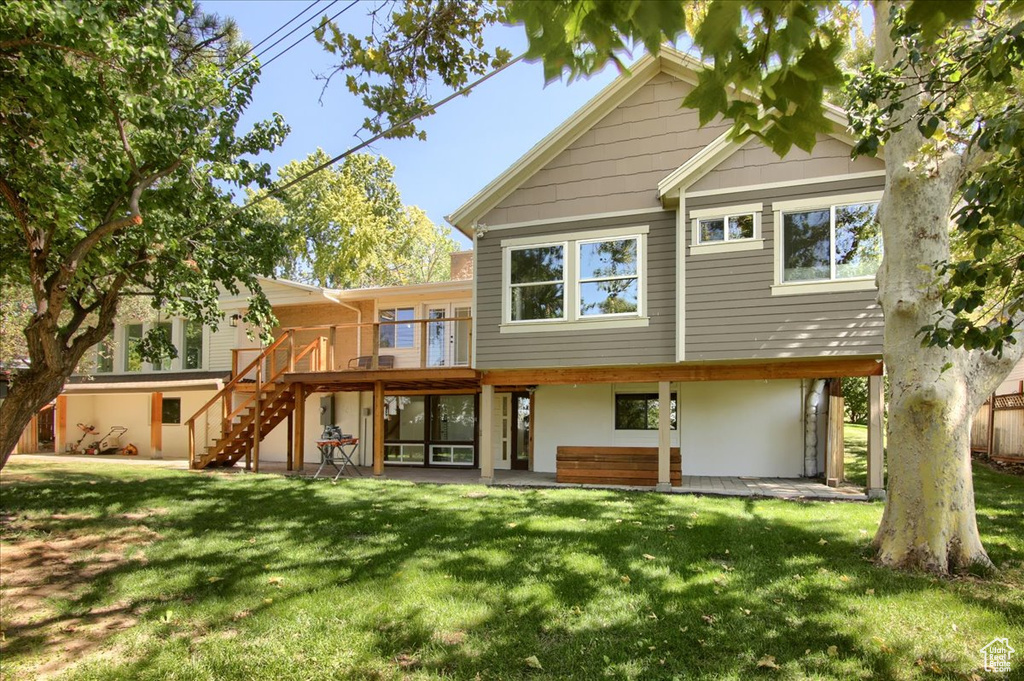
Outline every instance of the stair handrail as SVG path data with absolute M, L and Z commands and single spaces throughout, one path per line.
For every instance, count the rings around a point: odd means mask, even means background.
M 271 353 L 281 346 L 285 340 L 292 338 L 294 330 L 288 328 L 284 333 L 265 349 L 243 369 L 237 372 L 228 383 L 190 417 L 186 422 L 188 433 L 189 464 L 192 469 L 195 465 L 195 456 L 196 452 L 195 439 L 195 422 L 200 415 L 207 411 L 219 401 L 223 401 L 233 393 L 235 386 L 251 371 L 261 366 L 263 360 Z M 224 411 L 225 415 L 231 411 L 225 406 Z

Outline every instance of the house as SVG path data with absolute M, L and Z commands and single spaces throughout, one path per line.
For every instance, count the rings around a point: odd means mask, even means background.
M 696 111 L 679 108 L 702 66 L 697 61 L 668 48 L 657 57 L 646 56 L 448 217 L 474 243 L 471 254 L 458 254 L 451 271 L 466 273 L 455 281 L 394 288 L 338 291 L 270 281 L 267 290 L 281 325 L 266 348 L 250 342 L 243 327 L 204 334 L 201 368 L 137 366 L 130 345 L 144 328 L 123 327 L 124 342 L 110 360 L 118 374 L 68 386 L 64 421 L 127 413 L 127 407 L 100 407 L 99 399 L 116 390 L 150 394 L 137 402 L 138 423 L 152 430 L 148 453 L 186 452 L 195 468 L 274 460 L 299 469 L 317 456 L 315 440 L 326 423 L 360 438 L 359 460 L 381 475 L 390 466 L 468 468 L 490 482 L 499 468 L 554 474 L 562 481 L 653 485 L 667 490 L 685 476 L 828 477 L 838 443 L 827 434 L 825 382 L 847 376 L 870 377 L 869 494 L 882 495 L 882 319 L 874 278 L 881 254 L 876 208 L 885 182 L 883 160 L 853 159 L 842 113 L 832 112 L 834 127 L 809 154 L 795 150 L 781 160 L 757 141 L 731 142 L 721 120 L 700 128 Z M 191 367 L 188 324 L 171 320 L 170 332 L 186 346 L 182 361 Z M 240 316 L 244 299 L 224 299 L 224 310 Z M 70 400 L 89 393 L 97 397 L 77 412 Z M 180 415 L 162 406 L 179 397 Z
M 570 472 L 581 456 L 609 461 L 638 447 L 657 452 L 659 486 L 668 488 L 673 467 L 688 475 L 797 476 L 823 470 L 823 426 L 808 416 L 825 379 L 869 375 L 871 388 L 870 492 L 881 494 L 882 322 L 874 276 L 880 260 L 880 235 L 875 214 L 885 181 L 883 160 L 851 157 L 844 115 L 833 111 L 834 129 L 808 154 L 795 149 L 782 161 L 757 141 L 731 142 L 724 121 L 699 127 L 697 112 L 679 106 L 697 80 L 700 63 L 670 48 L 655 58 L 646 56 L 449 217 L 450 222 L 473 239 L 475 256 L 474 365 L 481 375 L 481 418 L 490 417 L 497 434 L 481 441 L 482 478 L 489 479 L 505 445 L 503 428 L 495 425 L 511 398 L 514 412 L 523 388 L 530 392 L 532 469 Z M 595 478 L 608 479 L 602 470 L 590 470 Z

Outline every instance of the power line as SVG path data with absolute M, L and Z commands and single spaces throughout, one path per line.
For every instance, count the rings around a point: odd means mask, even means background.
M 306 24 L 300 24 L 261 51 L 230 71 L 227 76 L 229 78 L 268 53 L 269 51 L 292 35 L 306 26 Z M 302 15 L 314 5 L 315 5 L 321 0 L 315 0 L 313 2 L 291 20 L 282 26 L 262 41 L 260 43 L 265 42 L 297 18 Z M 333 0 L 322 10 L 325 12 L 341 0 Z M 298 43 L 294 43 L 279 54 L 282 54 L 296 45 Z M 296 42 L 300 42 L 313 32 L 309 32 Z
M 317 30 L 328 23 L 333 21 L 357 4 L 359 0 L 352 0 L 352 2 L 334 15 L 321 21 L 320 23 L 282 51 L 259 65 L 264 68 L 283 55 L 310 36 L 314 34 Z M 334 4 L 339 0 L 335 0 L 330 4 Z
M 244 53 L 239 58 L 239 60 L 247 56 L 273 37 L 282 30 L 295 21 L 313 7 L 318 4 L 322 0 L 314 0 L 309 5 L 294 16 L 287 22 L 278 28 L 258 43 L 252 46 Z M 266 49 L 270 49 L 274 45 L 271 45 Z M 329 6 L 324 9 L 329 9 L 330 5 Z
M 393 125 L 386 130 L 379 133 L 282 185 L 271 189 L 259 197 L 229 212 L 225 217 L 226 219 L 259 203 L 307 179 L 313 175 L 333 165 L 339 161 L 385 137 L 394 131 L 404 127 L 417 120 L 435 111 L 457 97 L 468 93 L 476 87 L 520 61 L 526 56 L 524 52 L 502 66 L 495 69 L 482 76 L 475 81 L 450 94 L 436 103 L 428 106 L 421 111 Z

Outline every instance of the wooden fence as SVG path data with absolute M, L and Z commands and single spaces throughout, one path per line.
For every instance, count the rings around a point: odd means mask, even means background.
M 993 459 L 1012 462 L 1024 462 L 1024 394 L 1016 393 L 1005 395 L 996 395 L 984 404 L 975 415 L 972 426 L 971 443 L 972 451 L 986 453 Z

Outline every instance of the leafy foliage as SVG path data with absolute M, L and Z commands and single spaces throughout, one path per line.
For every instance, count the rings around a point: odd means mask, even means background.
M 372 26 L 371 35 L 361 37 L 344 31 L 334 21 L 316 31 L 315 36 L 325 49 L 339 59 L 336 69 L 326 77 L 328 84 L 335 75 L 344 73 L 346 86 L 350 92 L 361 97 L 364 105 L 374 113 L 364 121 L 364 128 L 376 134 L 429 109 L 428 88 L 431 78 L 438 78 L 447 87 L 458 89 L 465 85 L 472 75 L 481 75 L 508 62 L 512 56 L 505 48 L 485 49 L 483 33 L 485 27 L 504 20 L 505 14 L 489 3 L 478 0 L 408 0 L 400 4 L 390 1 L 380 3 L 371 13 Z M 395 130 L 390 136 L 399 138 L 413 136 L 425 139 L 425 133 L 411 123 Z
M 216 325 L 220 318 L 216 300 L 221 288 L 236 292 L 244 287 L 256 292 L 248 313 L 251 322 L 269 326 L 270 312 L 255 276 L 272 273 L 283 249 L 277 234 L 255 216 L 235 209 L 231 187 L 268 186 L 269 168 L 252 157 L 279 144 L 288 130 L 279 116 L 257 124 L 247 134 L 235 131 L 259 75 L 255 65 L 234 70 L 245 47 L 233 25 L 204 14 L 186 0 L 163 2 L 100 1 L 47 3 L 11 0 L 0 14 L 0 217 L 0 285 L 27 287 L 31 292 L 31 318 L 24 330 L 30 367 L 21 374 L 3 409 L 51 399 L 86 351 L 110 333 L 123 296 L 146 296 L 153 308 Z M 158 354 L 172 350 L 155 340 L 147 347 Z M 5 453 L 8 431 L 17 425 L 0 427 Z
M 403 206 L 399 191 L 393 180 L 394 167 L 386 158 L 367 154 L 357 154 L 346 158 L 343 164 L 326 169 L 262 202 L 259 206 L 263 219 L 280 226 L 289 250 L 280 271 L 285 277 L 326 287 L 339 288 L 399 285 L 446 279 L 450 268 L 449 254 L 457 248 L 448 229 L 435 226 L 419 208 Z M 329 157 L 321 149 L 303 160 L 293 162 L 277 170 L 281 183 L 286 184 L 326 162 Z
M 867 65 L 850 82 L 853 128 L 860 138 L 858 152 L 873 153 L 903 125 L 914 125 L 925 141 L 912 171 L 941 173 L 945 157 L 966 157 L 971 161 L 959 178 L 961 202 L 953 214 L 960 250 L 952 260 L 935 264 L 937 277 L 944 283 L 944 312 L 921 332 L 924 342 L 933 345 L 989 350 L 1001 355 L 1004 343 L 1015 343 L 1013 335 L 1024 317 L 1024 189 L 1016 179 L 1024 173 L 1024 3 L 941 3 L 929 14 L 914 6 L 894 9 L 894 38 L 903 55 L 889 70 Z

